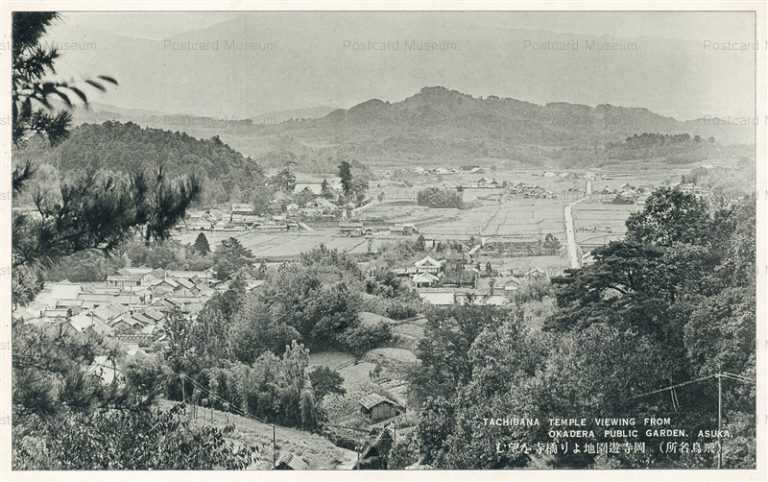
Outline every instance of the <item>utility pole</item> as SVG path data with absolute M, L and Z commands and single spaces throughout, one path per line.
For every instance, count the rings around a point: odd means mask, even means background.
M 273 437 L 272 436 L 273 453 L 273 468 L 275 467 L 277 459 L 276 458 L 276 430 L 274 422 L 272 425 Z
M 722 442 L 721 438 L 722 418 L 722 374 L 719 369 L 717 376 L 718 386 L 718 433 L 717 437 L 718 441 L 718 457 L 717 468 L 720 469 L 722 465 Z

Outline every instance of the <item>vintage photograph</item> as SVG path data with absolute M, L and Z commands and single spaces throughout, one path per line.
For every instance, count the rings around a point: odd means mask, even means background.
M 758 133 L 768 119 L 758 116 L 759 69 L 768 46 L 757 39 L 765 19 L 757 11 L 349 11 L 12 11 L 12 29 L 2 41 L 10 59 L 9 165 L 11 324 L 4 352 L 10 357 L 10 464 L 16 471 L 253 470 L 485 470 L 758 469 L 757 433 L 766 429 L 758 398 L 756 256 Z

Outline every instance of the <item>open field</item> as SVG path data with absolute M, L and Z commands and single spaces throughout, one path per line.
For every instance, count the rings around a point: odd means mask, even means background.
M 522 240 L 540 240 L 548 233 L 552 233 L 561 238 L 564 231 L 563 216 L 564 201 L 556 199 L 510 199 L 500 204 L 496 203 L 490 203 L 476 208 L 464 210 L 457 210 L 456 214 L 449 220 L 432 223 L 421 230 L 427 237 L 444 238 L 456 237 L 461 238 L 467 238 L 471 236 L 482 236 L 486 237 L 497 236 Z
M 596 200 L 588 200 L 574 206 L 573 210 L 576 241 L 580 243 L 596 244 L 600 243 L 604 244 L 611 240 L 619 239 L 623 237 L 626 231 L 625 222 L 629 215 L 642 209 L 641 205 L 633 204 L 610 204 L 602 203 Z
M 360 237 L 347 237 L 339 235 L 336 229 L 323 229 L 310 232 L 260 232 L 256 231 L 236 232 L 226 232 L 208 231 L 204 232 L 212 248 L 219 244 L 222 240 L 233 237 L 239 240 L 244 246 L 252 251 L 256 258 L 285 258 L 294 256 L 318 246 L 324 244 L 331 249 L 338 249 L 342 251 L 349 251 L 360 246 L 367 250 L 367 240 Z M 188 232 L 175 236 L 181 243 L 192 243 L 200 232 Z

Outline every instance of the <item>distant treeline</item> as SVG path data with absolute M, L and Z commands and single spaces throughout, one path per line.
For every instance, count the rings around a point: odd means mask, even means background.
M 626 146 L 634 148 L 638 148 L 662 145 L 678 144 L 691 142 L 700 143 L 705 139 L 698 135 L 691 136 L 689 133 L 675 134 L 645 133 L 640 134 L 635 134 L 627 138 L 621 143 L 612 143 L 610 142 L 606 145 L 609 149 L 622 146 Z M 710 137 L 706 140 L 711 144 L 715 143 L 715 137 Z
M 455 208 L 462 209 L 464 205 L 461 193 L 452 189 L 446 189 L 435 187 L 429 187 L 423 190 L 422 190 L 417 193 L 417 204 L 419 205 L 437 208 Z

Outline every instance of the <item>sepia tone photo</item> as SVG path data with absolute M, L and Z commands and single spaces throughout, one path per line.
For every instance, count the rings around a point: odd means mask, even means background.
M 755 11 L 15 11 L 5 49 L 11 58 L 9 131 L 11 324 L 5 350 L 10 357 L 10 461 L 13 472 L 175 470 L 410 470 L 757 470 L 759 421 L 757 305 L 758 133 L 768 119 L 758 115 L 759 67 L 768 45 L 759 42 L 760 15 Z

